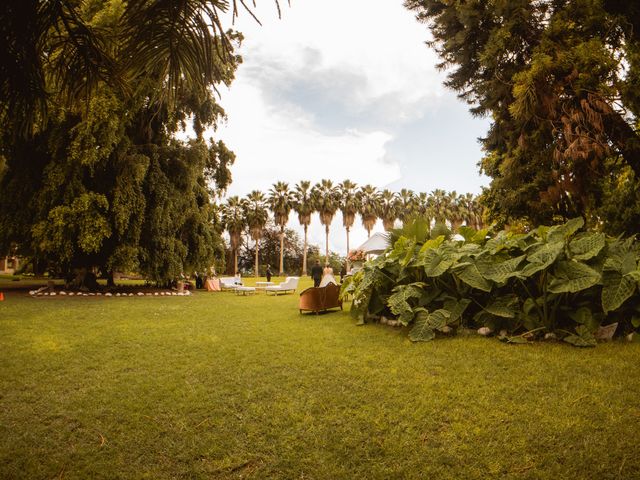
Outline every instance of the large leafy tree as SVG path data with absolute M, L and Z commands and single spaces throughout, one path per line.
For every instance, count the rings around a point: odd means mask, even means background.
M 164 85 L 153 92 L 153 97 L 177 100 L 191 90 L 206 90 L 219 80 L 227 60 L 233 56 L 233 40 L 226 32 L 221 18 L 231 7 L 233 16 L 238 15 L 238 5 L 245 6 L 243 1 L 211 0 L 158 1 L 150 0 L 107 1 L 49 0 L 4 0 L 0 15 L 0 120 L 10 119 L 8 133 L 24 135 L 39 129 L 51 112 L 50 98 L 52 93 L 69 104 L 85 101 L 105 83 L 123 95 L 134 93 L 138 82 L 152 76 L 165 79 Z M 94 21 L 98 15 L 101 23 Z
M 166 70 L 149 70 L 126 92 L 101 79 L 87 91 L 86 102 L 72 102 L 59 83 L 57 65 L 42 64 L 45 86 L 53 91 L 47 98 L 48 122 L 40 122 L 32 135 L 17 135 L 23 128 L 23 117 L 7 118 L 0 145 L 7 169 L 0 182 L 0 249 L 16 242 L 21 251 L 60 273 L 97 267 L 106 272 L 122 269 L 138 269 L 149 278 L 161 282 L 193 269 L 206 270 L 223 247 L 214 223 L 213 197 L 227 186 L 231 178 L 228 168 L 235 156 L 220 142 L 206 142 L 203 137 L 204 127 L 216 124 L 225 114 L 210 91 L 218 83 L 230 83 L 239 58 L 230 57 L 215 57 L 213 66 L 218 75 L 204 88 L 197 82 L 188 82 L 186 70 L 180 87 L 174 86 Z M 126 6 L 121 2 L 95 0 L 70 6 L 63 2 L 47 2 L 42 8 L 57 5 L 64 10 L 68 6 L 78 25 L 106 33 L 110 43 L 104 45 L 112 59 L 126 61 L 120 56 L 127 56 L 127 35 L 118 35 Z M 187 141 L 175 140 L 174 135 L 189 119 L 197 138 Z M 60 21 L 65 24 L 56 38 L 69 46 L 79 41 L 68 29 L 68 22 Z M 51 55 L 63 55 L 66 50 L 59 51 L 43 40 Z M 167 89 L 180 93 L 158 95 Z M 10 104 L 0 115 L 8 114 L 12 108 Z
M 284 241 L 285 229 L 292 207 L 292 193 L 287 182 L 277 181 L 272 187 L 269 192 L 269 204 L 274 216 L 274 220 L 280 229 L 280 233 L 281 253 L 279 263 L 279 275 L 283 275 L 284 271 L 283 254 L 284 256 Z
M 312 195 L 311 182 L 304 180 L 296 184 L 292 193 L 292 208 L 297 213 L 299 222 L 303 226 L 304 234 L 304 241 L 302 265 L 302 276 L 306 275 L 307 271 L 308 236 L 308 228 L 311 222 L 312 215 L 315 210 L 315 206 L 314 199 Z
M 610 175 L 628 175 L 607 159 L 616 157 L 623 166 L 630 168 L 636 185 L 640 174 L 640 137 L 638 127 L 640 108 L 640 37 L 638 33 L 640 9 L 636 3 L 617 0 L 502 0 L 491 2 L 452 2 L 440 0 L 406 0 L 405 5 L 416 12 L 419 19 L 430 26 L 434 40 L 430 42 L 442 59 L 441 67 L 449 71 L 446 84 L 472 105 L 473 114 L 491 116 L 493 123 L 483 143 L 487 154 L 481 163 L 481 169 L 493 179 L 483 198 L 494 220 L 505 222 L 520 219 L 535 223 L 551 220 L 555 217 L 568 217 L 586 211 L 592 224 L 600 222 L 594 210 L 606 192 L 600 179 Z

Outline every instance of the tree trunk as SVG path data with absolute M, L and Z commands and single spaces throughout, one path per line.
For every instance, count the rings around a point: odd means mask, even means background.
M 283 261 L 284 235 L 284 227 L 281 227 L 280 238 L 280 252 L 279 275 L 282 276 L 284 275 Z
M 237 250 L 238 249 L 234 250 L 234 276 L 237 276 L 238 272 L 238 254 Z
M 259 243 L 260 242 L 256 241 L 255 250 L 255 277 L 258 278 L 259 274 Z
M 348 256 L 349 254 L 349 237 L 350 229 L 348 226 L 346 229 L 346 247 L 347 251 L 346 266 L 346 271 L 349 272 L 350 270 L 350 264 Z
M 308 239 L 308 225 L 304 225 L 304 240 L 303 259 L 302 272 L 302 276 L 306 276 L 307 274 L 307 261 Z
M 114 275 L 114 271 L 112 270 L 110 270 L 107 274 L 107 287 L 115 287 Z
M 328 264 L 329 260 L 329 233 L 330 229 L 329 225 L 326 225 L 325 230 L 326 228 L 326 247 L 325 264 Z

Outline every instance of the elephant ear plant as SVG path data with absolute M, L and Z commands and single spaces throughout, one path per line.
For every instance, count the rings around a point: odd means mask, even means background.
M 502 231 L 493 236 L 463 226 L 459 231 L 460 240 L 448 239 L 443 235 L 421 240 L 399 234 L 384 254 L 369 262 L 343 286 L 343 292 L 353 295 L 352 314 L 363 323 L 381 316 L 396 318 L 400 324 L 411 327 L 408 337 L 413 341 L 429 341 L 444 333 L 452 334 L 460 327 L 486 327 L 493 332 L 506 332 L 500 339 L 512 343 L 524 343 L 551 333 L 556 337 L 577 346 L 595 346 L 595 333 L 600 326 L 618 322 L 618 332 L 627 333 L 640 327 L 640 296 L 638 288 L 640 280 L 640 246 L 634 238 L 607 238 L 603 233 L 583 231 L 583 218 L 575 218 L 563 224 L 550 227 L 541 226 L 527 234 Z

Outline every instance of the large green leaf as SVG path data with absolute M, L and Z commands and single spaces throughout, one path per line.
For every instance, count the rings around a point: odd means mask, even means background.
M 592 232 L 584 232 L 579 234 L 569 242 L 569 251 L 573 259 L 578 260 L 587 260 L 597 256 L 604 247 L 606 243 L 606 238 L 604 234 Z
M 424 266 L 424 269 L 427 276 L 432 277 L 436 277 L 443 274 L 455 263 L 455 259 L 447 256 L 443 254 L 442 250 L 438 249 L 437 250 L 431 249 L 426 251 L 424 255 L 419 260 L 416 264 Z
M 406 325 L 413 317 L 413 306 L 408 302 L 412 299 L 419 299 L 422 295 L 425 284 L 418 282 L 407 285 L 400 285 L 395 287 L 392 294 L 387 300 L 387 304 L 394 315 L 401 315 L 400 322 Z
M 475 235 L 476 235 L 476 231 L 474 228 L 466 226 L 462 226 L 458 228 L 457 233 L 462 236 L 465 240 L 467 242 L 471 242 Z
M 422 255 L 428 250 L 432 249 L 436 249 L 445 241 L 445 237 L 441 235 L 441 236 L 438 237 L 434 239 L 430 239 L 425 242 L 421 248 L 419 252 L 420 255 Z
M 603 286 L 601 298 L 603 311 L 606 313 L 615 310 L 621 306 L 628 298 L 632 296 L 636 288 L 637 281 L 630 275 L 622 275 L 618 272 L 614 271 L 603 271 Z
M 497 283 L 501 283 L 518 274 L 517 269 L 526 256 L 524 255 L 506 260 L 502 260 L 490 255 L 481 255 L 476 260 L 476 264 L 480 272 L 484 278 L 491 280 Z
M 404 236 L 400 236 L 396 241 L 393 246 L 393 247 L 389 253 L 389 258 L 396 260 L 404 258 L 407 253 L 408 246 L 412 244 L 412 240 Z
M 504 231 L 500 231 L 495 237 L 488 240 L 485 245 L 486 249 L 493 254 L 495 254 L 506 248 L 508 239 L 508 233 Z
M 587 289 L 597 284 L 600 279 L 600 274 L 588 266 L 582 263 L 574 261 L 560 261 L 555 264 L 553 274 L 548 290 L 553 293 L 573 293 Z
M 457 321 L 462 315 L 468 306 L 472 301 L 468 299 L 462 299 L 458 300 L 452 299 L 445 302 L 444 307 L 445 310 L 449 311 L 450 315 L 449 322 L 450 323 Z
M 600 323 L 594 316 L 592 312 L 589 308 L 585 307 L 580 307 L 575 311 L 569 314 L 570 318 L 574 320 L 577 324 L 585 325 L 590 332 L 595 332 L 600 325 Z
M 548 242 L 563 242 L 584 226 L 584 220 L 581 216 L 568 221 L 562 225 L 557 225 L 550 228 L 547 233 L 546 237 Z
M 492 315 L 504 318 L 514 318 L 518 312 L 519 308 L 519 301 L 517 296 L 513 294 L 501 296 L 493 300 L 490 304 L 486 306 L 484 310 Z
M 586 325 L 580 325 L 575 329 L 577 334 L 572 334 L 567 336 L 563 338 L 564 341 L 578 347 L 594 347 L 597 343 L 595 338 L 593 334 Z
M 415 342 L 420 341 L 428 341 L 435 338 L 435 331 L 441 329 L 446 326 L 450 318 L 450 312 L 444 309 L 440 309 L 430 313 L 424 309 L 420 309 L 416 316 L 413 328 L 409 334 L 410 340 Z
M 470 264 L 461 269 L 455 271 L 455 275 L 462 281 L 466 284 L 472 287 L 486 292 L 491 292 L 492 284 L 482 276 L 475 264 Z
M 521 270 L 520 275 L 527 278 L 540 271 L 550 266 L 558 257 L 564 249 L 564 242 L 554 242 L 552 243 L 546 243 L 538 247 L 535 247 L 532 252 L 527 255 L 526 259 L 529 263 Z

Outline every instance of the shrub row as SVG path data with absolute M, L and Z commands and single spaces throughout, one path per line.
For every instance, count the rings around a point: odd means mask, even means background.
M 541 226 L 526 235 L 502 231 L 491 238 L 486 232 L 463 227 L 458 232 L 465 240 L 452 240 L 443 235 L 421 241 L 417 238 L 401 235 L 384 254 L 369 262 L 343 285 L 343 293 L 353 294 L 352 314 L 364 322 L 369 318 L 379 316 L 394 317 L 402 325 L 412 325 L 409 335 L 412 341 L 428 341 L 443 333 L 454 333 L 458 327 L 486 327 L 494 332 L 507 332 L 501 339 L 510 342 L 526 342 L 549 333 L 575 346 L 592 346 L 596 344 L 595 333 L 600 326 L 618 322 L 618 333 L 626 334 L 640 326 L 640 295 L 638 289 L 640 278 L 640 247 L 634 238 L 609 238 L 599 232 L 583 231 L 583 218 L 575 218 L 562 225 Z

